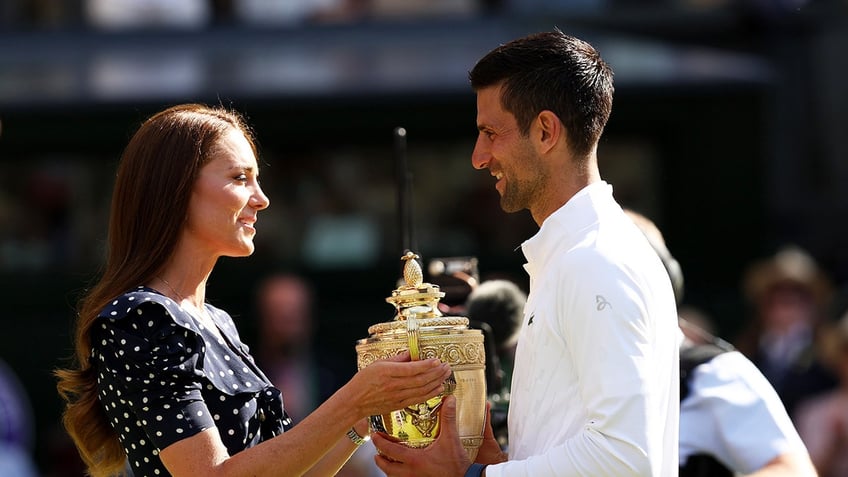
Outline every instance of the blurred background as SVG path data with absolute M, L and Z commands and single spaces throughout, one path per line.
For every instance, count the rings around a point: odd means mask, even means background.
M 71 355 L 70 333 L 76 299 L 97 274 L 103 250 L 112 179 L 121 150 L 142 119 L 169 105 L 193 101 L 225 105 L 243 113 L 255 130 L 261 151 L 262 183 L 272 206 L 259 216 L 256 253 L 251 258 L 221 261 L 209 284 L 208 300 L 233 314 L 247 343 L 260 348 L 260 283 L 272 274 L 294 274 L 308 285 L 311 353 L 319 357 L 323 389 L 355 373 L 355 339 L 366 337 L 368 325 L 392 319 L 393 308 L 385 302 L 400 275 L 402 247 L 397 210 L 397 163 L 404 156 L 412 181 L 414 245 L 425 263 L 435 257 L 475 257 L 481 278 L 506 277 L 526 289 L 522 254 L 514 249 L 537 230 L 528 213 L 503 214 L 490 175 L 471 169 L 470 154 L 476 137 L 475 102 L 466 74 L 480 56 L 505 41 L 556 26 L 595 45 L 615 71 L 616 92 L 613 112 L 599 150 L 600 168 L 620 203 L 655 220 L 685 272 L 687 304 L 717 333 L 732 340 L 752 321 L 753 305 L 743 292 L 743 278 L 752 264 L 791 244 L 805 250 L 837 288 L 848 278 L 848 250 L 843 239 L 848 208 L 848 58 L 847 0 L 0 0 L 0 325 L 0 361 L 10 378 L 0 391 L 20 396 L 17 407 L 4 408 L 8 438 L 32 457 L 39 476 L 81 475 L 74 451 L 59 425 L 60 404 L 51 372 Z M 406 153 L 399 155 L 393 131 L 398 126 L 407 130 Z

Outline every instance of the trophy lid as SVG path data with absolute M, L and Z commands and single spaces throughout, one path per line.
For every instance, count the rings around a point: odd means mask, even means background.
M 392 291 L 391 296 L 386 298 L 387 302 L 395 306 L 397 312 L 392 322 L 378 323 L 369 327 L 368 332 L 372 335 L 380 335 L 386 333 L 393 333 L 406 332 L 408 319 L 414 318 L 422 329 L 450 328 L 458 326 L 462 328 L 467 327 L 469 321 L 466 317 L 448 316 L 443 316 L 438 307 L 440 299 L 446 295 L 437 285 L 423 282 L 423 272 L 417 260 L 420 256 L 408 250 L 401 259 L 405 261 L 403 272 L 404 284 Z
M 439 286 L 424 282 L 422 269 L 417 260 L 420 256 L 408 250 L 401 259 L 405 261 L 403 272 L 405 284 L 400 286 L 392 292 L 391 296 L 386 298 L 387 302 L 394 305 L 397 311 L 394 321 L 403 321 L 413 314 L 418 318 L 433 318 L 443 316 L 438 307 L 439 300 L 446 295 L 440 291 Z

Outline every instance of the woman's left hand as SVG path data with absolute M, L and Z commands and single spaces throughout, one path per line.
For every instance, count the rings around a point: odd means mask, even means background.
M 364 417 L 388 413 L 414 404 L 423 402 L 443 392 L 445 380 L 450 376 L 451 370 L 449 365 L 436 359 L 429 359 L 411 362 L 408 350 L 388 359 L 375 361 L 360 371 L 345 385 L 353 405 L 357 407 L 359 416 Z

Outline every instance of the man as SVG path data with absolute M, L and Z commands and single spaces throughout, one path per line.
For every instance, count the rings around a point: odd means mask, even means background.
M 376 433 L 372 439 L 381 453 L 376 464 L 390 476 L 640 476 L 672 476 L 677 474 L 679 368 L 677 318 L 672 288 L 662 264 L 646 239 L 613 198 L 611 186 L 601 179 L 596 156 L 598 142 L 611 110 L 613 89 L 612 72 L 590 44 L 556 31 L 527 36 L 498 47 L 480 60 L 470 73 L 471 84 L 477 95 L 477 125 L 479 134 L 472 157 L 473 167 L 488 170 L 495 178 L 502 208 L 509 213 L 527 209 L 541 229 L 522 245 L 531 284 L 517 345 L 509 411 L 509 457 L 500 452 L 490 426 L 473 466 L 463 450 L 455 431 L 455 398 L 447 396 L 441 415 L 444 423 L 439 438 L 426 449 L 409 449 Z
M 680 477 L 731 477 L 738 474 L 753 477 L 812 477 L 816 475 L 810 456 L 775 390 L 754 364 L 725 341 L 706 333 L 698 327 L 681 319 L 680 325 L 683 336 L 680 353 L 681 365 L 680 453 Z M 654 222 L 636 211 L 625 211 L 647 237 L 664 264 L 673 285 L 678 304 L 682 303 L 684 284 L 682 269 L 668 249 L 662 234 Z

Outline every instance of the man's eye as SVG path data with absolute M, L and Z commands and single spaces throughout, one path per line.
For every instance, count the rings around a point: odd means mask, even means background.
M 247 179 L 248 179 L 246 174 L 240 174 L 235 177 L 235 180 L 240 181 L 247 181 Z

